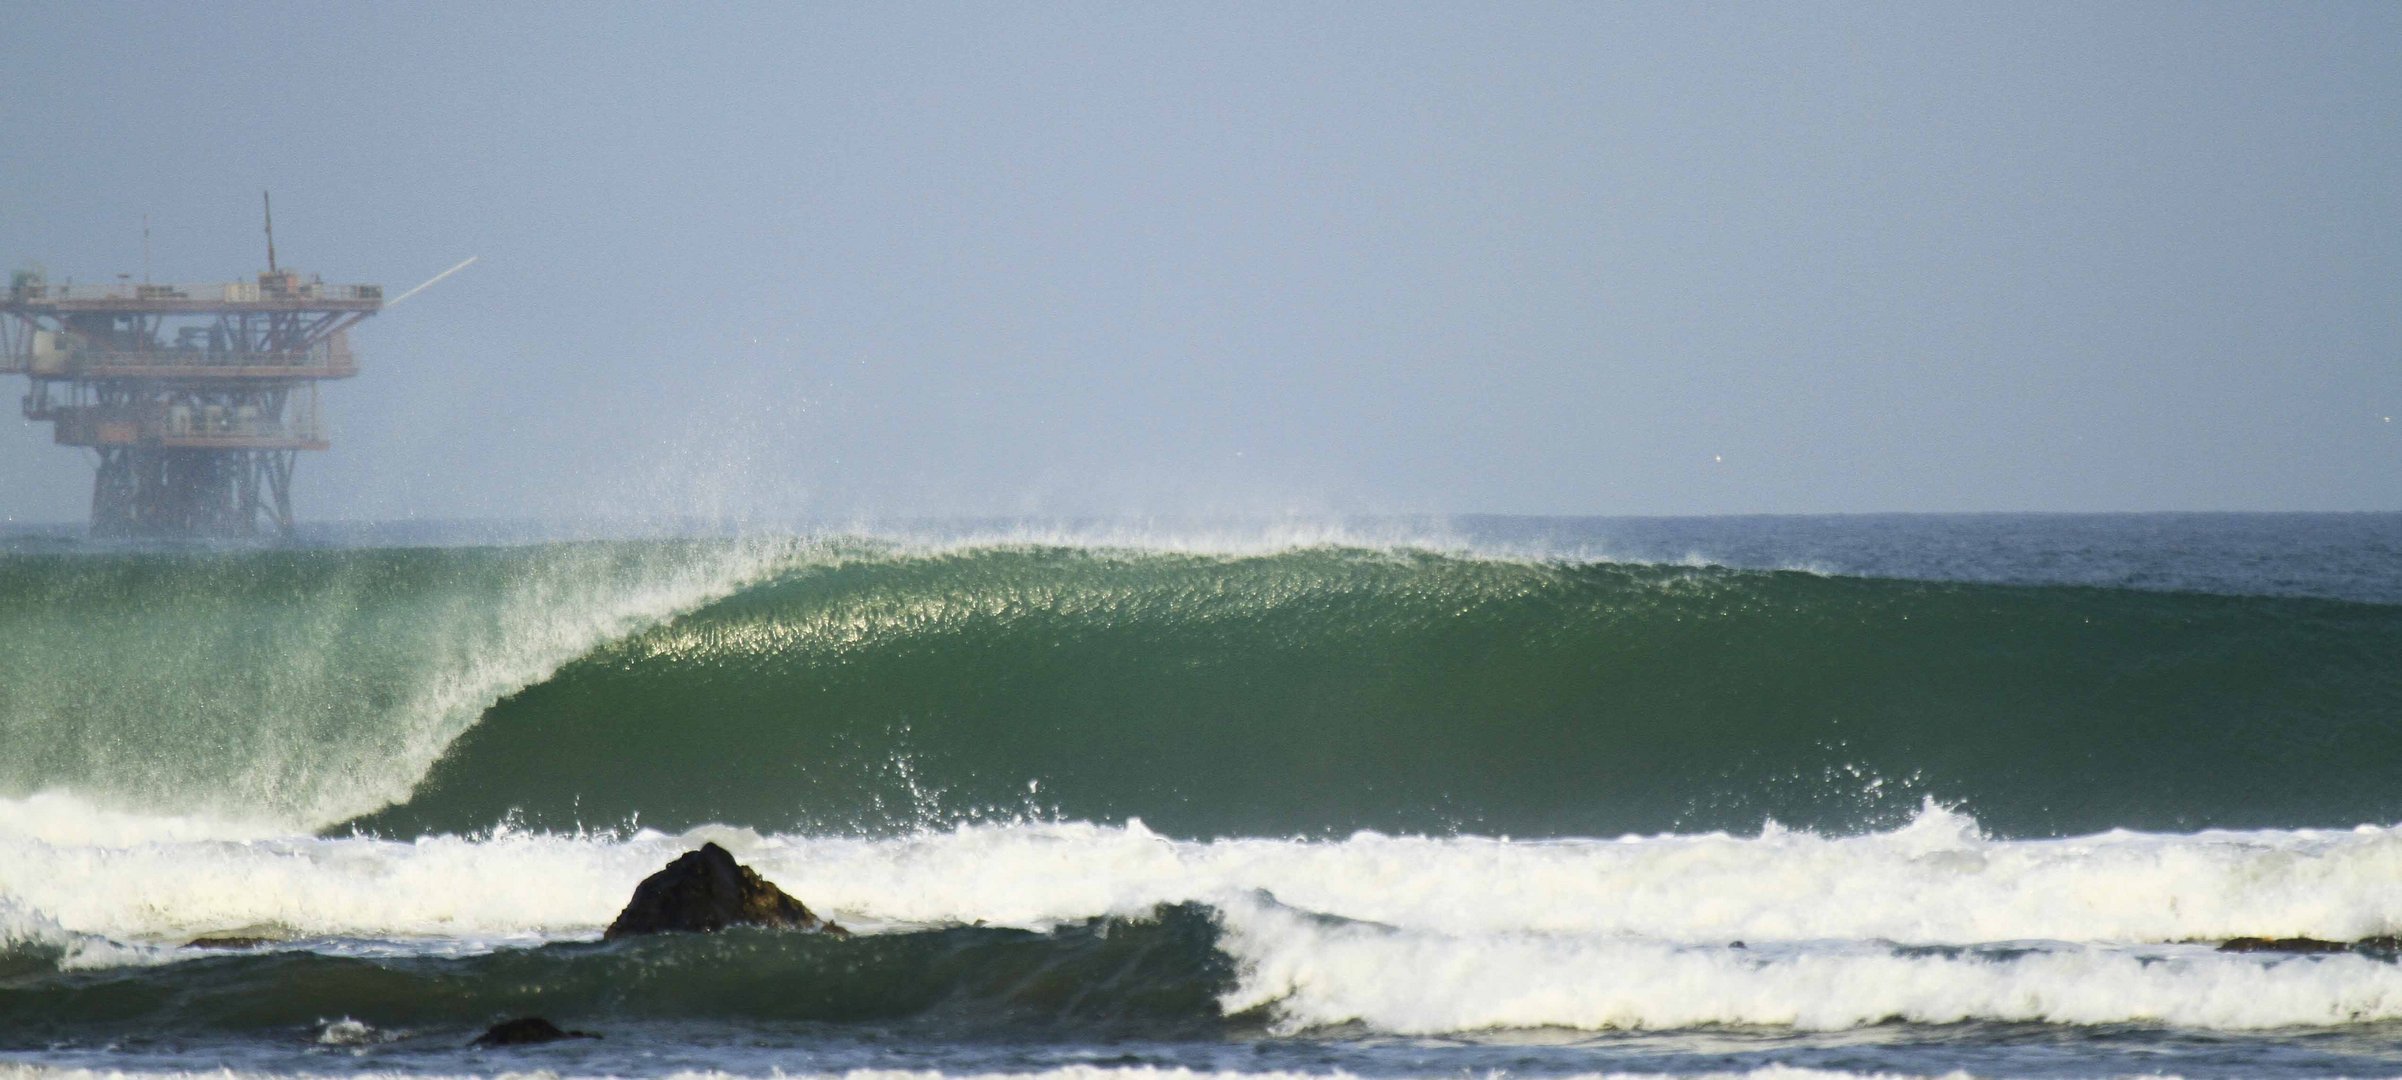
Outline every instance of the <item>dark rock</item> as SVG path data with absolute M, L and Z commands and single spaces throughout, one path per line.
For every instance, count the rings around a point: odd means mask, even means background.
M 561 1029 L 546 1019 L 539 1017 L 523 1017 L 503 1021 L 492 1026 L 472 1042 L 473 1046 L 486 1047 L 540 1044 L 568 1039 L 598 1039 L 602 1036 L 587 1032 Z
M 843 934 L 847 931 L 812 914 L 804 905 L 738 862 L 719 845 L 709 843 L 686 853 L 640 883 L 629 902 L 604 933 L 604 939 L 667 932 L 713 932 L 738 924 Z
M 2397 942 L 2392 938 L 2370 938 L 2357 943 L 2338 942 L 2305 937 L 2279 938 L 2240 937 L 2224 941 L 2217 951 L 2243 953 L 2262 952 L 2308 954 L 2321 954 L 2349 952 L 2357 948 L 2392 949 Z
M 195 938 L 185 944 L 187 948 L 210 950 L 244 950 L 257 948 L 276 943 L 276 939 L 260 936 L 230 935 L 211 935 Z
M 184 944 L 186 948 L 240 950 L 252 949 L 276 944 L 293 939 L 298 933 L 291 928 L 278 923 L 255 923 L 247 925 L 222 927 L 198 934 Z

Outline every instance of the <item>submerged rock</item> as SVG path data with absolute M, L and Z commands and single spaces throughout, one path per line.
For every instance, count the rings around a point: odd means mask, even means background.
M 2319 954 L 2362 951 L 2390 952 L 2402 950 L 2402 939 L 2390 935 L 2362 939 L 2355 942 L 2340 942 L 2304 937 L 2279 938 L 2241 937 L 2227 940 L 2218 947 L 2219 952 L 2265 952 L 2305 954 Z
M 539 1017 L 522 1017 L 503 1021 L 492 1026 L 472 1042 L 472 1046 L 485 1047 L 540 1044 L 568 1039 L 598 1039 L 602 1036 L 587 1032 L 561 1029 L 547 1019 Z
M 186 942 L 183 947 L 195 949 L 248 950 L 279 944 L 300 937 L 299 933 L 290 926 L 279 923 L 265 922 L 238 926 L 222 927 L 197 935 Z
M 667 932 L 714 932 L 733 925 L 749 925 L 844 934 L 844 929 L 811 913 L 803 904 L 743 865 L 715 843 L 685 853 L 638 885 L 631 899 L 604 933 L 604 939 Z
M 261 936 L 228 934 L 197 937 L 185 943 L 186 948 L 209 950 L 248 950 L 275 944 L 277 939 Z

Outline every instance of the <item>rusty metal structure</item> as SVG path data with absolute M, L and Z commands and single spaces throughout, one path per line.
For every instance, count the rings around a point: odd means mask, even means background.
M 385 306 L 380 285 L 332 285 L 276 266 L 269 219 L 268 270 L 250 281 L 200 285 L 51 283 L 38 271 L 18 271 L 0 300 L 0 372 L 29 376 L 22 412 L 30 420 L 51 422 L 56 444 L 89 449 L 97 458 L 91 508 L 91 532 L 102 537 L 177 539 L 285 538 L 292 533 L 291 483 L 297 454 L 329 448 L 319 400 L 319 383 L 359 372 L 347 331 Z

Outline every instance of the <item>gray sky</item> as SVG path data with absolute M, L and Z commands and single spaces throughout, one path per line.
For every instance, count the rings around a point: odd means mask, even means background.
M 330 390 L 336 448 L 304 458 L 296 501 L 309 519 L 587 514 L 615 509 L 763 514 L 1500 512 L 1610 514 L 1909 510 L 2402 509 L 2402 347 L 2402 4 L 1690 5 L 160 5 L 15 3 L 0 41 L 0 261 L 90 282 L 141 269 L 141 216 L 151 216 L 158 280 L 230 280 L 263 269 L 257 191 L 273 188 L 284 264 L 397 291 L 471 254 L 481 263 L 355 331 L 367 372 Z M 90 468 L 14 415 L 0 418 L 0 516 L 79 521 Z

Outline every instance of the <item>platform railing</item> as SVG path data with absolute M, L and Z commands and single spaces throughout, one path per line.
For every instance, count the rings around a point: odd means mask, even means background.
M 47 352 L 0 353 L 0 374 L 31 374 L 38 377 L 71 378 L 203 377 L 216 376 L 271 377 L 288 374 L 299 378 L 346 377 L 358 374 L 357 356 L 350 348 L 333 348 L 330 343 L 320 343 L 309 350 L 274 352 L 211 352 L 195 349 L 164 348 L 145 350 L 118 350 L 70 349 Z
M 329 284 L 315 281 L 271 282 L 223 282 L 188 284 L 147 284 L 122 282 L 110 284 L 18 284 L 4 294 L 8 301 L 39 303 L 140 302 L 220 302 L 253 303 L 291 300 L 380 301 L 383 297 L 382 286 Z
M 246 415 L 235 407 L 144 405 L 131 407 L 67 406 L 52 411 L 56 442 L 73 445 L 113 445 L 149 442 L 201 447 L 217 441 L 230 445 L 259 441 L 325 442 L 328 433 L 317 412 L 297 401 L 286 416 Z

